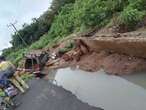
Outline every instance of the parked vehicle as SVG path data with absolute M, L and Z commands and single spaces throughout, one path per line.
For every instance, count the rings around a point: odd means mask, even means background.
M 40 72 L 44 69 L 43 68 L 48 60 L 49 58 L 49 54 L 47 52 L 41 51 L 31 51 L 33 52 L 29 52 L 29 53 L 25 55 L 24 63 L 23 67 L 24 65 L 25 70 L 30 71 L 36 75 L 37 76 L 39 76 L 43 74 L 43 73 Z

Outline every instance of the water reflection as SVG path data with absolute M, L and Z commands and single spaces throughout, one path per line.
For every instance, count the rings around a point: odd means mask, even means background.
M 139 72 L 134 74 L 128 75 L 124 75 L 121 77 L 135 84 L 139 85 L 144 88 L 146 89 L 146 72 Z
M 98 107 L 104 108 L 106 110 L 146 110 L 146 91 L 145 89 L 126 80 L 120 77 L 116 76 L 108 75 L 104 73 L 105 72 L 101 70 L 97 72 L 93 73 L 83 71 L 79 70 L 73 70 L 69 68 L 65 68 L 67 69 L 62 69 L 58 70 L 56 75 L 55 78 L 59 84 L 65 88 L 66 89 L 70 91 L 74 94 L 81 100 L 84 102 L 86 102 L 91 105 Z

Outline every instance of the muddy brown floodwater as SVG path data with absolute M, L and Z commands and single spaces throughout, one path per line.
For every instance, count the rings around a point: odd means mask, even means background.
M 146 78 L 146 75 L 138 75 L 130 77 L 131 76 L 123 76 L 121 77 L 112 75 L 108 75 L 102 70 L 101 70 L 97 72 L 86 72 L 81 70 L 75 69 L 66 68 L 64 69 L 59 69 L 56 74 L 55 78 L 58 84 L 67 90 L 71 91 L 74 94 L 78 97 L 81 101 L 86 102 L 90 105 L 103 108 L 105 110 L 146 110 L 146 89 L 146 85 L 144 77 Z M 141 81 L 142 79 L 142 83 Z

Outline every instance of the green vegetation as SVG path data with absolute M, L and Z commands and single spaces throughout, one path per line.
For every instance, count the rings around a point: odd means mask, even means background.
M 17 65 L 19 61 L 23 58 L 25 52 L 27 52 L 29 50 L 26 48 L 22 49 L 21 49 L 11 52 L 9 52 L 11 53 L 7 55 L 7 59 L 8 59 L 14 63 L 16 65 Z
M 26 82 L 27 82 L 35 77 L 34 74 L 27 73 L 22 75 L 21 74 L 21 78 Z
M 130 28 L 134 28 L 138 22 L 142 21 L 146 14 L 146 4 L 145 0 L 129 0 L 129 5 L 126 7 L 124 9 L 121 13 L 119 17 L 119 19 L 120 23 L 125 25 L 129 27 Z
M 28 25 L 24 25 L 24 27 L 18 32 L 24 37 L 22 38 L 26 41 L 29 46 L 27 47 L 26 48 L 19 37 L 18 33 L 16 33 L 11 37 L 13 38 L 11 42 L 13 46 L 12 48 L 7 49 L 3 51 L 3 54 L 7 56 L 7 58 L 11 60 L 16 64 L 18 63 L 23 56 L 23 53 L 29 50 L 34 49 L 40 49 L 46 47 L 46 46 L 50 46 L 69 35 L 73 33 L 79 32 L 83 32 L 94 27 L 98 28 L 99 29 L 104 26 L 110 23 L 116 15 L 117 20 L 116 25 L 123 25 L 132 29 L 135 29 L 136 26 L 140 21 L 141 23 L 146 15 L 146 4 L 145 0 L 53 0 L 51 8 L 43 14 L 40 18 L 36 19 L 33 19 L 33 20 L 32 24 Z
M 68 42 L 65 46 L 65 47 L 60 49 L 59 52 L 61 54 L 63 54 L 69 51 L 73 48 L 74 48 L 74 43 L 72 42 Z
M 0 90 L 0 97 L 5 97 L 6 96 L 5 92 L 1 89 Z
M 20 37 L 21 35 L 23 39 L 27 44 L 29 46 L 33 43 L 38 40 L 46 33 L 47 33 L 50 28 L 55 16 L 56 16 L 61 9 L 61 7 L 62 7 L 66 4 L 74 2 L 74 0 L 53 0 L 52 5 L 45 13 L 38 18 L 34 18 L 32 19 L 32 23 L 30 24 L 26 24 L 26 23 L 22 26 L 24 27 L 17 32 L 19 33 L 15 32 L 12 36 L 12 40 L 11 42 L 13 46 L 13 48 L 18 49 L 26 47 L 25 43 L 24 43 Z

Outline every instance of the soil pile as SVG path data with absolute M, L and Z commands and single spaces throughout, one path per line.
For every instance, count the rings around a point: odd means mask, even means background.
M 110 74 L 118 74 L 116 75 L 128 74 L 132 73 L 146 70 L 146 60 L 140 58 L 130 57 L 126 55 L 114 54 L 112 54 L 106 57 L 105 58 L 102 63 L 102 66 L 105 71 Z
M 146 58 L 146 38 L 143 36 L 146 36 L 146 32 L 141 32 L 137 31 L 139 32 L 121 33 L 107 33 L 109 34 L 95 33 L 93 36 L 89 37 L 83 37 L 74 39 L 75 44 L 75 48 L 65 53 L 61 56 L 57 66 L 63 66 L 63 64 L 70 66 L 72 65 L 77 66 L 81 69 L 87 71 L 93 71 L 91 72 L 97 71 L 102 68 L 108 73 L 111 74 L 118 74 L 116 75 L 128 74 L 140 71 L 145 71 L 146 69 Z M 53 50 L 60 50 L 57 48 L 62 48 L 66 44 L 64 43 Z

